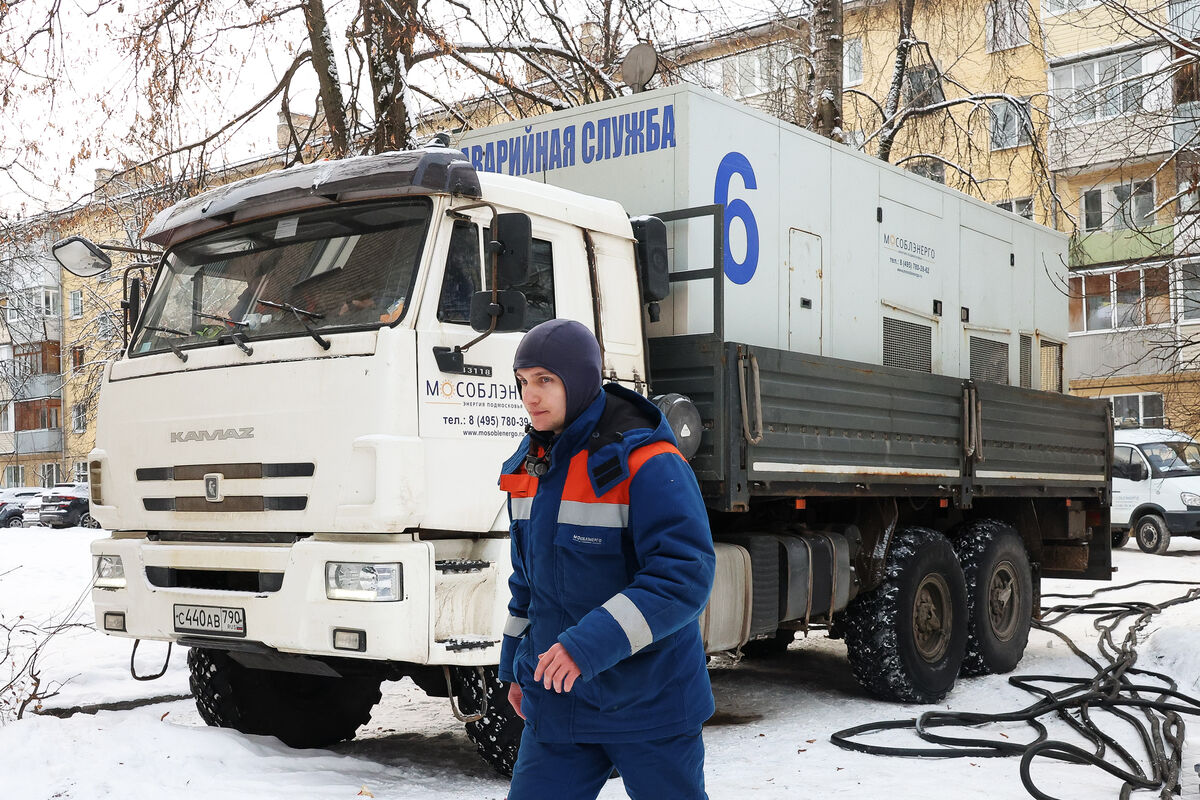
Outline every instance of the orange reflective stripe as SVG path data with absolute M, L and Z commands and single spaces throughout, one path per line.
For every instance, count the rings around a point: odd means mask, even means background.
M 514 497 L 532 497 L 536 494 L 538 482 L 537 477 L 522 473 L 505 474 L 500 477 L 500 489 Z
M 665 453 L 674 453 L 682 459 L 682 455 L 675 446 L 666 441 L 659 441 L 637 449 L 631 455 L 629 459 L 630 479 L 634 477 L 643 464 L 653 457 Z

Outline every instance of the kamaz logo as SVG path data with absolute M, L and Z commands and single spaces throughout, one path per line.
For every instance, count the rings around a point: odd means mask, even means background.
M 233 439 L 247 439 L 254 438 L 254 427 L 245 427 L 243 428 L 235 428 L 178 432 L 172 432 L 170 438 L 171 443 L 210 441 L 223 441 Z

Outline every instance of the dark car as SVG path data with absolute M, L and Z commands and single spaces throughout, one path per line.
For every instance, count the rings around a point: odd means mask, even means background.
M 39 518 L 43 524 L 53 528 L 62 528 L 76 526 L 90 528 L 100 528 L 99 524 L 90 516 L 89 485 L 85 483 L 76 483 L 72 484 L 57 484 L 44 495 Z
M 0 491 L 0 527 L 23 527 L 23 512 L 25 502 L 32 497 L 41 493 L 41 489 L 34 487 L 18 487 Z

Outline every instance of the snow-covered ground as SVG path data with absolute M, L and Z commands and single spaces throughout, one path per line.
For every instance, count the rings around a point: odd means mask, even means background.
M 508 786 L 479 761 L 444 700 L 429 699 L 409 681 L 385 685 L 384 699 L 356 740 L 327 750 L 295 751 L 270 738 L 205 727 L 189 698 L 137 703 L 145 699 L 188 695 L 187 673 L 182 652 L 174 653 L 165 677 L 150 683 L 129 677 L 130 642 L 97 633 L 88 626 L 64 629 L 43 645 L 39 665 L 42 681 L 63 684 L 48 708 L 87 708 L 66 718 L 28 713 L 18 721 L 0 719 L 0 798 L 11 800 L 245 797 L 327 800 L 363 796 L 412 800 L 424 798 L 503 799 Z M 711 798 L 971 798 L 1003 800 L 1029 797 L 1019 780 L 1017 759 L 915 759 L 873 756 L 840 750 L 828 742 L 833 731 L 874 720 L 910 717 L 925 709 L 870 700 L 850 677 L 842 643 L 816 635 L 798 642 L 780 659 L 717 664 L 711 672 L 719 713 L 705 729 L 707 789 Z M 96 531 L 0 530 L 0 620 L 11 626 L 18 616 L 44 629 L 69 621 L 91 624 L 88 545 Z M 1147 630 L 1139 664 L 1173 675 L 1182 691 L 1200 696 L 1200 601 L 1167 610 Z M 1200 540 L 1176 539 L 1167 556 L 1148 556 L 1130 545 L 1114 554 L 1119 584 L 1145 578 L 1200 580 Z M 1057 797 L 1088 799 L 1118 797 L 1118 781 L 1099 770 L 1040 760 L 1032 772 L 1042 788 Z M 1030 697 L 998 676 L 961 680 L 943 704 L 947 709 L 992 712 L 1029 705 Z M 1056 638 L 1034 630 L 1018 673 L 1085 675 L 1078 659 Z M 1200 718 L 1188 717 L 1182 798 L 1200 798 L 1195 764 L 1200 763 Z M 1182 593 L 1183 587 L 1151 586 L 1105 596 L 1106 600 L 1162 600 Z M 166 646 L 148 642 L 138 652 L 139 673 L 159 669 Z M 1063 629 L 1088 646 L 1097 641 L 1088 619 L 1066 622 Z M 1097 583 L 1046 580 L 1045 592 L 1090 592 Z M 1028 740 L 1026 727 L 991 727 L 983 736 Z M 612 780 L 600 796 L 609 800 L 625 797 L 619 780 Z M 917 744 L 908 734 L 896 733 L 878 738 L 880 743 Z M 1079 741 L 1057 722 L 1050 724 L 1052 737 Z M 0 665 L 0 687 L 8 681 L 11 664 Z

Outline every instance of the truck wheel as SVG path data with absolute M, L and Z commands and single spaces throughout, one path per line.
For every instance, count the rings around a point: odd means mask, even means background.
M 901 530 L 894 538 L 887 558 L 884 582 L 874 590 L 858 596 L 844 612 L 844 629 L 851 669 L 857 680 L 870 692 L 884 699 L 927 704 L 939 701 L 952 689 L 965 653 L 967 634 L 967 600 L 964 574 L 948 538 L 936 531 L 917 527 Z
M 379 679 L 359 677 L 344 678 L 252 669 L 239 664 L 223 651 L 191 647 L 187 658 L 190 674 L 190 685 L 200 715 L 209 726 L 231 728 L 243 733 L 274 736 L 293 748 L 322 747 L 353 738 L 358 727 L 370 720 L 371 710 L 381 697 Z
M 508 701 L 506 684 L 499 680 L 497 667 L 451 667 L 451 673 L 462 714 L 482 714 L 480 721 L 465 723 L 466 734 L 474 743 L 481 758 L 503 776 L 511 778 L 516 761 L 524 726 L 524 722 Z
M 1027 642 L 1032 620 L 1033 588 L 1032 573 L 1027 553 L 1019 534 L 1009 525 L 995 520 L 982 520 L 966 525 L 953 542 L 967 585 L 968 633 L 966 652 L 961 671 L 965 675 L 1003 674 L 1012 671 L 1022 658 Z
M 1116 530 L 1112 532 L 1112 545 L 1113 549 L 1118 549 L 1124 547 L 1129 541 L 1131 537 L 1130 529 L 1124 529 L 1122 530 Z
M 1139 518 L 1135 525 L 1137 544 L 1143 552 L 1159 555 L 1166 553 L 1170 543 L 1170 533 L 1163 518 L 1152 513 Z

